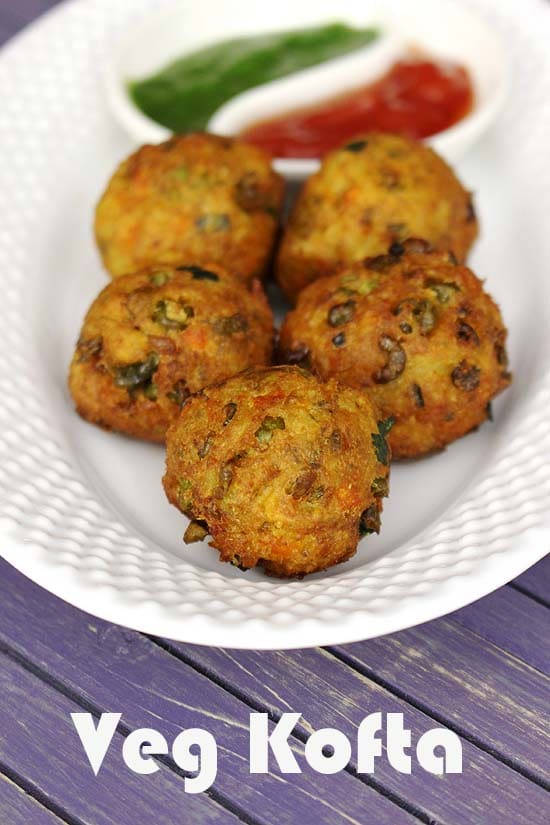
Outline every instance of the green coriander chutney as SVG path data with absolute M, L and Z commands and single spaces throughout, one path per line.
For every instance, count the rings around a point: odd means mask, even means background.
M 224 103 L 241 92 L 355 50 L 372 42 L 379 35 L 376 29 L 355 29 L 339 22 L 321 26 L 223 41 L 180 58 L 151 77 L 129 83 L 129 91 L 136 105 L 149 117 L 175 132 L 204 129 L 213 113 Z

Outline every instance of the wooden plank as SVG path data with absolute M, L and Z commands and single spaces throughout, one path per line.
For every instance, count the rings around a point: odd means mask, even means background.
M 514 580 L 513 584 L 521 588 L 522 591 L 529 594 L 542 601 L 546 606 L 550 607 L 550 555 L 548 555 L 524 573 Z
M 0 653 L 0 690 L 2 697 L 0 708 L 0 761 L 25 779 L 34 790 L 68 812 L 85 825 L 131 825 L 136 822 L 157 822 L 160 810 L 166 822 L 181 822 L 185 810 L 186 822 L 204 825 L 235 823 L 239 820 L 207 796 L 185 794 L 182 779 L 163 765 L 157 773 L 144 777 L 129 772 L 121 761 L 122 736 L 116 733 L 97 778 L 92 772 L 70 718 L 70 713 L 82 710 L 77 704 L 48 685 L 4 654 Z M 11 825 L 11 819 L 3 821 Z
M 213 677 L 238 687 L 254 702 L 277 716 L 283 711 L 301 711 L 303 715 L 302 733 L 305 737 L 314 729 L 327 726 L 335 727 L 344 732 L 353 740 L 360 722 L 368 713 L 376 711 L 403 713 L 405 725 L 413 731 L 413 744 L 425 730 L 439 726 L 431 718 L 345 665 L 326 651 L 319 649 L 280 652 L 238 651 L 199 647 L 169 642 L 174 649 Z M 382 758 L 376 768 L 374 778 L 390 791 L 399 793 L 438 822 L 464 825 L 497 822 L 501 825 L 542 824 L 547 819 L 543 814 L 547 800 L 544 790 L 467 741 L 463 741 L 463 774 L 436 777 L 426 773 L 417 766 L 410 776 L 398 773 Z
M 17 2 L 3 3 L 0 7 L 0 21 L 3 28 L 9 28 L 12 34 L 51 8 L 59 4 L 60 0 L 17 0 Z
M 427 708 L 447 725 L 451 725 L 490 751 L 494 750 L 516 767 L 546 783 L 550 781 L 549 710 L 550 680 L 543 674 L 529 667 L 495 646 L 445 618 L 400 633 L 334 649 L 349 662 L 360 668 L 366 675 L 381 681 L 420 708 Z
M 0 642 L 45 669 L 68 688 L 102 709 L 124 711 L 123 718 L 131 728 L 151 726 L 170 738 L 185 727 L 200 727 L 210 731 L 218 741 L 219 765 L 215 789 L 236 806 L 251 813 L 254 820 L 269 825 L 295 825 L 297 821 L 363 823 L 364 810 L 369 810 L 378 825 L 416 822 L 415 818 L 367 785 L 347 773 L 321 777 L 304 765 L 302 742 L 294 740 L 294 750 L 305 771 L 299 774 L 250 775 L 248 759 L 248 729 L 250 708 L 204 676 L 184 664 L 138 633 L 93 619 L 52 596 L 23 577 L 4 562 L 0 566 Z
M 6 825 L 64 825 L 63 821 L 29 795 L 21 788 L 5 776 L 0 775 L 0 821 Z
M 7 28 L 0 23 L 0 46 L 6 42 L 12 35 L 12 31 L 11 28 Z
M 476 633 L 524 662 L 550 676 L 550 611 L 527 596 L 510 587 L 503 587 L 486 597 L 448 616 L 448 620 Z

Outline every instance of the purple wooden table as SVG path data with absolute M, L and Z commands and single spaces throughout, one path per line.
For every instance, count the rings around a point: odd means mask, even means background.
M 371 825 L 397 825 L 416 822 L 455 825 L 536 825 L 550 822 L 550 750 L 548 746 L 550 647 L 550 561 L 548 557 L 515 581 L 482 600 L 443 619 L 384 638 L 342 647 L 285 652 L 241 652 L 202 648 L 150 637 L 97 620 L 58 600 L 0 561 L 0 610 L 0 825 L 129 825 L 136 822 L 288 825 L 313 823 Z M 427 729 L 443 725 L 461 736 L 464 773 L 439 777 L 414 767 L 411 775 L 400 774 L 381 758 L 373 775 L 357 774 L 354 757 L 343 773 L 320 776 L 303 763 L 303 745 L 312 730 L 333 726 L 353 740 L 362 718 L 374 711 L 402 713 L 415 741 Z M 121 744 L 130 731 L 142 727 L 159 729 L 170 741 L 182 728 L 201 727 L 215 735 L 219 751 L 218 777 L 211 789 L 197 796 L 184 793 L 184 775 L 169 758 L 162 758 L 154 776 L 138 776 L 125 769 L 120 757 Z M 304 772 L 297 774 L 249 775 L 248 722 L 250 712 L 267 712 L 272 727 L 286 711 L 298 711 L 303 715 L 290 741 Z M 70 721 L 70 712 L 105 712 L 124 712 L 99 776 L 95 779 Z M 0 0 L 0 42 L 53 4 L 54 0 Z

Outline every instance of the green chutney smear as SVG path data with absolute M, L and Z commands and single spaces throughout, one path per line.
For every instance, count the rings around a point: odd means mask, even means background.
M 328 25 L 223 41 L 180 58 L 152 76 L 129 83 L 128 87 L 135 104 L 149 117 L 175 132 L 204 129 L 213 113 L 224 103 L 239 93 L 344 54 L 371 43 L 378 35 L 376 28 L 356 29 L 341 23 L 333 23 Z

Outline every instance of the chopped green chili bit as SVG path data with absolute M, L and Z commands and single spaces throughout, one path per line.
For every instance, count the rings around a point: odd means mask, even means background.
M 226 214 L 217 214 L 208 214 L 200 216 L 195 220 L 195 224 L 198 229 L 204 232 L 218 232 L 227 231 L 231 225 L 230 217 Z
M 378 277 L 369 277 L 362 274 L 351 273 L 343 276 L 340 281 L 341 285 L 338 291 L 342 292 L 347 295 L 359 295 L 364 296 L 369 294 L 375 290 L 380 284 Z
M 318 476 L 315 470 L 308 469 L 295 478 L 296 479 L 286 487 L 285 492 L 294 499 L 298 500 L 307 496 L 310 492 L 313 484 Z
M 286 487 L 285 492 L 296 500 L 306 500 L 312 504 L 322 498 L 325 494 L 326 490 L 325 486 L 320 484 L 315 484 L 318 477 L 317 471 L 308 468 Z
M 453 282 L 441 282 L 432 279 L 428 279 L 424 286 L 434 292 L 437 298 L 440 303 L 448 303 L 449 301 L 456 293 L 461 291 L 459 286 Z
M 229 402 L 224 408 L 225 418 L 223 424 L 224 427 L 228 425 L 232 420 L 237 410 L 237 405 L 233 402 Z
M 172 390 L 167 393 L 167 398 L 178 406 L 182 407 L 184 403 L 191 394 L 184 380 L 181 379 L 174 383 Z
M 285 420 L 280 416 L 266 416 L 263 420 L 261 426 L 255 431 L 255 436 L 260 443 L 265 444 L 271 440 L 274 431 L 278 429 L 283 430 L 285 429 Z
M 363 512 L 360 518 L 359 525 L 359 534 L 361 538 L 369 534 L 379 533 L 380 529 L 380 513 L 376 505 L 372 505 Z
M 179 301 L 173 301 L 168 299 L 164 299 L 157 302 L 151 319 L 165 328 L 182 331 L 188 326 L 188 322 L 194 315 L 193 307 L 181 304 Z
M 388 223 L 387 228 L 388 232 L 393 236 L 397 236 L 404 239 L 409 235 L 409 231 L 406 223 L 399 222 L 397 223 Z M 403 253 L 396 250 L 396 246 L 402 249 L 402 246 L 398 240 L 393 242 L 390 248 L 390 254 L 394 254 L 398 255 Z
M 245 572 L 249 569 L 242 564 L 241 557 L 237 554 L 235 554 L 232 559 L 229 560 L 229 562 L 232 566 L 237 567 L 240 571 Z
M 387 354 L 386 364 L 372 376 L 375 382 L 381 384 L 389 383 L 399 377 L 404 371 L 406 364 L 406 354 L 401 344 L 390 336 L 384 334 L 380 336 L 378 344 L 380 349 Z
M 368 144 L 367 140 L 357 140 L 349 143 L 344 147 L 345 150 L 356 153 L 362 151 Z
M 170 278 L 169 274 L 163 271 L 153 272 L 150 277 L 150 281 L 153 285 L 158 286 L 162 286 L 166 284 Z
M 457 340 L 463 343 L 472 344 L 476 346 L 480 346 L 480 340 L 476 331 L 473 327 L 462 320 L 457 320 L 456 331 Z
M 208 535 L 209 531 L 206 522 L 199 520 L 192 520 L 189 524 L 184 534 L 183 539 L 186 544 L 189 544 L 201 541 Z
M 387 476 L 381 476 L 374 479 L 371 485 L 371 492 L 376 498 L 380 498 L 387 497 L 389 493 L 389 480 Z
M 307 497 L 307 501 L 311 503 L 315 502 L 322 498 L 325 494 L 326 490 L 324 485 L 319 485 L 311 490 Z
M 102 352 L 103 340 L 102 336 L 97 336 L 90 339 L 79 339 L 77 344 L 78 356 L 77 360 L 80 364 L 86 362 L 95 356 L 97 356 Z
M 158 397 L 158 391 L 157 386 L 152 382 L 150 382 L 145 385 L 143 389 L 143 393 L 145 397 L 152 401 L 156 401 Z
M 421 300 L 414 298 L 405 298 L 393 309 L 393 314 L 398 316 L 408 309 L 411 311 L 413 317 L 418 323 L 421 335 L 427 335 L 434 329 L 436 322 L 436 311 L 434 306 L 429 300 Z
M 394 417 L 390 417 L 377 422 L 378 426 L 378 433 L 371 434 L 371 437 L 378 461 L 386 466 L 389 464 L 390 452 L 386 439 L 395 422 Z
M 214 493 L 216 498 L 222 498 L 229 490 L 234 478 L 234 469 L 239 466 L 241 460 L 245 457 L 245 453 L 238 453 L 221 465 L 219 472 L 219 484 Z
M 194 280 L 206 280 L 214 282 L 218 282 L 220 279 L 218 275 L 211 271 L 195 265 L 182 265 L 175 268 L 179 271 L 183 271 L 190 272 Z
M 494 346 L 495 357 L 497 361 L 500 366 L 507 367 L 509 362 L 507 353 L 505 347 L 501 342 L 497 342 Z
M 181 181 L 187 181 L 189 178 L 189 170 L 187 166 L 183 165 L 172 170 L 170 174 L 177 178 Z
M 152 390 L 153 385 L 151 380 L 153 375 L 158 368 L 160 361 L 159 355 L 155 352 L 151 352 L 144 361 L 134 363 L 118 367 L 114 369 L 114 382 L 116 386 L 127 389 L 131 395 L 141 389 L 150 400 L 156 400 L 156 387 Z
M 385 273 L 389 269 L 393 267 L 399 260 L 399 256 L 392 254 L 385 254 L 365 259 L 364 265 L 367 270 Z M 393 248 L 396 244 L 392 244 Z
M 337 453 L 341 452 L 342 448 L 342 434 L 340 430 L 334 430 L 331 434 L 329 439 L 330 447 L 333 452 Z
M 436 314 L 433 305 L 427 301 L 421 301 L 417 309 L 413 310 L 413 314 L 418 321 L 421 334 L 423 335 L 427 335 L 432 331 L 435 326 L 436 320 Z
M 423 408 L 425 405 L 424 399 L 421 387 L 417 383 L 413 383 L 411 386 L 411 392 L 417 408 Z
M 184 511 L 189 510 L 191 506 L 191 495 L 192 483 L 188 479 L 182 478 L 179 481 L 177 493 L 178 506 Z
M 216 333 L 228 337 L 238 333 L 247 331 L 249 327 L 249 323 L 245 316 L 239 313 L 237 313 L 231 316 L 222 317 L 215 320 L 213 326 Z
M 329 310 L 327 319 L 330 326 L 335 327 L 343 325 L 349 322 L 354 316 L 356 307 L 356 303 L 352 300 L 349 300 L 344 303 L 335 305 Z
M 201 459 L 205 458 L 210 451 L 214 441 L 214 433 L 210 432 L 201 446 L 197 450 L 197 454 Z
M 463 360 L 451 371 L 451 378 L 452 382 L 457 388 L 467 392 L 472 392 L 479 386 L 480 380 L 480 369 L 475 365 L 469 363 L 465 360 Z

